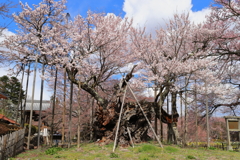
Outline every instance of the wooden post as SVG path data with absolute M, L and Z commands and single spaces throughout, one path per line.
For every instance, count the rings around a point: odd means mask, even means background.
M 113 152 L 114 152 L 116 148 L 117 138 L 118 140 L 117 136 L 118 138 L 118 133 L 121 119 L 121 117 L 123 109 L 124 102 L 127 88 L 125 88 L 124 93 L 123 100 L 120 111 L 118 122 L 116 131 L 115 136 L 114 144 L 113 148 Z
M 231 145 L 230 136 L 229 125 L 228 120 L 229 119 L 225 118 L 227 131 L 227 150 L 233 150 L 232 146 Z
M 240 117 L 238 120 L 238 129 L 240 130 Z M 239 143 L 240 141 L 240 131 L 239 132 Z
M 8 135 L 6 135 L 2 137 L 2 155 L 1 159 L 5 159 L 6 151 L 7 145 Z
M 127 127 L 128 134 L 131 142 L 132 144 L 132 146 L 134 149 L 134 145 L 131 135 L 129 128 Z
M 19 137 L 19 131 L 15 131 L 14 135 L 15 134 L 16 135 L 14 144 L 13 155 L 14 157 L 16 154 L 16 148 L 18 143 Z

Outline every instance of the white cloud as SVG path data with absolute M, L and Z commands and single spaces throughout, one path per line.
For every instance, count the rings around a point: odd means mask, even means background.
M 205 17 L 205 15 L 209 13 L 211 9 L 207 8 L 197 12 L 193 12 L 191 9 L 193 5 L 191 4 L 191 0 L 147 0 L 149 1 L 143 0 L 125 0 L 124 3 L 123 7 L 123 11 L 126 12 L 126 17 L 130 17 L 133 18 L 135 27 L 136 26 L 142 27 L 146 27 L 146 31 L 151 33 L 152 32 L 153 32 L 160 27 L 164 26 L 168 19 L 172 18 L 175 13 L 178 13 L 189 12 L 190 16 L 190 19 L 197 23 L 203 21 Z
M 148 97 L 154 97 L 154 92 L 153 88 L 148 88 L 144 89 L 144 91 L 142 93 L 143 96 Z
M 210 14 L 211 11 L 210 8 L 205 8 L 200 11 L 195 12 L 191 11 L 189 13 L 190 19 L 195 23 L 202 23 L 205 19 L 206 15 Z
M 0 29 L 0 42 L 2 42 L 4 40 L 6 36 L 11 36 L 15 34 L 7 29 L 4 29 L 2 32 Z

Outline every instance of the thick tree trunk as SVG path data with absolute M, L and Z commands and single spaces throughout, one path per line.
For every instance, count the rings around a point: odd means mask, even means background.
M 72 114 L 73 100 L 73 82 L 71 82 L 70 89 L 70 104 L 69 117 L 69 121 L 68 136 L 68 148 L 72 147 L 71 146 L 71 140 L 72 136 L 71 138 L 72 134 L 71 136 L 72 132 Z
M 166 123 L 168 126 L 168 136 L 167 138 L 168 142 L 178 144 L 180 141 L 179 134 L 177 128 L 177 124 L 179 115 L 176 108 L 176 97 L 177 93 L 172 93 L 172 113 L 171 115 L 162 108 L 164 103 L 165 98 L 166 99 L 169 92 L 169 88 L 168 87 L 164 88 L 160 87 L 160 90 L 155 100 L 155 104 L 153 104 L 156 115 L 160 121 L 162 123 Z M 161 132 L 161 140 L 163 140 L 163 135 Z M 161 131 L 162 133 L 162 130 Z
M 178 143 L 180 143 L 180 139 L 179 134 L 177 128 L 177 122 L 176 115 L 178 115 L 176 105 L 177 96 L 177 92 L 173 92 L 171 93 L 172 95 L 172 108 L 171 123 L 167 123 L 168 125 L 168 143 L 180 144 Z M 175 116 L 175 121 L 174 118 L 174 114 Z
M 93 130 L 94 134 L 93 141 L 98 140 L 102 144 L 106 144 L 111 141 L 115 139 L 115 133 L 117 129 L 118 120 L 120 111 L 120 107 L 122 103 L 121 100 L 123 96 L 123 92 L 126 88 L 129 81 L 133 76 L 133 71 L 136 66 L 135 65 L 132 69 L 121 82 L 119 85 L 114 86 L 115 91 L 114 94 L 115 98 L 110 102 L 104 98 L 100 96 L 94 87 L 86 82 L 82 82 L 75 79 L 75 74 L 77 73 L 76 69 L 72 68 L 71 70 L 67 69 L 68 76 L 72 83 L 77 84 L 82 89 L 89 93 L 97 102 L 99 106 L 96 110 L 93 125 Z M 149 126 L 147 119 L 151 119 L 151 112 L 152 108 L 155 103 L 140 102 L 141 107 L 142 105 L 143 112 L 137 103 L 128 103 L 124 104 L 123 109 L 122 117 L 120 121 L 120 128 L 117 135 L 118 140 L 117 141 L 119 145 L 125 146 L 130 144 L 130 137 L 127 130 L 129 130 L 133 143 L 138 143 L 149 139 L 149 136 L 147 134 Z
M 126 146 L 130 144 L 131 144 L 130 139 L 127 128 L 129 128 L 130 134 L 133 141 L 133 143 L 140 143 L 140 142 L 148 140 L 150 138 L 147 133 L 148 133 L 149 126 L 141 110 L 137 104 L 133 103 L 126 103 L 123 108 L 122 118 L 120 122 L 120 125 L 118 135 L 118 141 L 117 141 L 120 146 Z M 116 104 L 112 104 L 109 108 L 105 110 L 101 107 L 96 111 L 95 120 L 94 125 L 93 123 L 94 128 L 95 138 L 101 140 L 99 141 L 101 144 L 105 144 L 113 140 L 114 140 L 116 131 L 119 114 L 119 110 Z M 140 102 L 145 114 L 147 115 L 148 119 L 150 119 L 152 114 L 151 109 L 153 103 L 144 102 Z

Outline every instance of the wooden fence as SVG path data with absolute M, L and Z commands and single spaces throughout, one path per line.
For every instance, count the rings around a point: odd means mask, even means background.
M 212 142 L 209 144 L 211 149 L 215 149 L 214 148 L 218 149 L 227 150 L 227 143 L 225 142 Z M 196 143 L 197 142 L 192 142 L 188 144 L 187 147 L 195 148 L 198 147 L 207 148 L 207 142 L 198 142 L 198 146 Z M 240 142 L 231 142 L 231 145 L 233 149 L 233 151 L 237 151 L 240 152 Z
M 24 142 L 24 139 L 25 129 L 21 129 L 21 130 L 16 131 L 8 134 L 1 137 L 0 138 L 0 160 L 5 160 L 16 155 L 20 153 L 24 150 L 23 146 Z

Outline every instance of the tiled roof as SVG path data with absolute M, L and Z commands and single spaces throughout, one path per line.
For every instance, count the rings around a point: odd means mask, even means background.
M 42 110 L 45 110 L 51 107 L 51 103 L 50 100 L 43 100 L 42 103 Z M 40 100 L 34 100 L 33 105 L 33 110 L 35 111 L 40 110 Z M 26 106 L 25 110 L 31 110 L 32 102 L 31 100 L 27 100 L 26 102 Z M 24 101 L 22 103 L 24 106 Z M 20 106 L 19 109 L 20 110 L 21 110 Z
M 0 99 L 8 99 L 7 96 L 6 96 L 2 93 L 0 91 Z
M 7 121 L 13 124 L 16 124 L 16 121 L 13 120 L 8 118 L 1 114 L 0 115 L 0 119 L 6 121 Z

